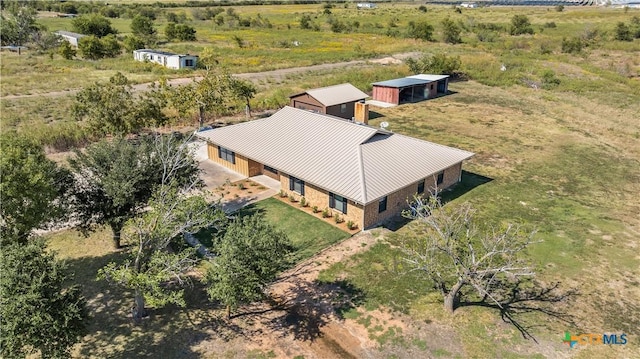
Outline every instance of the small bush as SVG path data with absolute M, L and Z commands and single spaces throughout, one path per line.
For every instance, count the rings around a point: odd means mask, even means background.
M 338 214 L 336 214 L 334 218 L 336 224 L 342 223 L 343 221 L 342 217 Z
M 301 207 L 305 207 L 309 204 L 306 201 L 305 197 L 302 197 L 300 200 L 300 205 Z
M 279 193 L 279 196 L 282 198 L 287 197 L 287 195 L 285 191 L 281 189 Z
M 546 70 L 542 75 L 542 87 L 545 89 L 550 89 L 556 87 L 560 84 L 560 79 L 557 78 L 552 70 Z
M 418 7 L 418 10 L 421 12 L 426 13 L 427 11 L 427 10 L 426 6 L 422 5 Z
M 561 49 L 563 53 L 569 53 L 576 54 L 581 52 L 584 45 L 583 41 L 579 38 L 578 37 L 574 37 L 569 39 L 565 38 L 562 39 Z
M 319 211 L 318 206 L 313 206 L 312 209 L 313 213 L 318 213 Z
M 243 190 L 245 189 L 245 187 L 243 183 L 238 183 L 237 185 L 238 189 Z
M 563 12 L 564 10 L 564 6 L 562 5 L 558 5 L 555 7 L 555 11 L 559 12 Z
M 546 22 L 544 25 L 545 28 L 556 28 L 557 26 L 555 22 Z
M 357 226 L 352 220 L 348 220 L 346 224 L 348 229 L 351 230 L 353 230 L 357 228 Z
M 290 202 L 296 202 L 296 199 L 293 194 L 290 194 L 289 197 Z
M 266 189 L 266 187 L 261 185 L 257 187 L 259 188 L 258 189 L 262 190 Z
M 331 214 L 328 208 L 325 208 L 322 212 L 322 216 L 323 218 L 327 218 L 331 217 Z

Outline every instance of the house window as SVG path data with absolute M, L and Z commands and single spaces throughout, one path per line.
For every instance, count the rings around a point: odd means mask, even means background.
M 266 165 L 264 165 L 264 170 L 272 173 L 276 174 L 279 172 L 276 169 Z
M 444 171 L 443 171 L 439 173 L 437 177 L 437 184 L 439 185 L 443 183 L 444 177 Z
M 341 196 L 333 194 L 334 193 L 329 193 L 329 207 L 337 210 L 343 213 L 343 214 L 347 214 L 347 199 Z
M 300 194 L 300 195 L 304 195 L 304 189 L 305 185 L 304 181 L 301 180 L 290 175 L 289 180 L 289 189 Z
M 347 105 L 345 104 L 341 104 L 340 107 L 340 112 L 342 113 L 346 113 L 347 107 Z
M 185 59 L 185 67 L 193 67 L 194 65 L 193 63 L 193 59 Z
M 218 157 L 222 159 L 233 164 L 235 164 L 235 153 L 230 150 L 227 149 L 220 146 L 218 146 Z
M 425 182 L 424 180 L 422 181 L 418 184 L 417 193 L 420 194 L 424 193 L 425 186 Z
M 387 195 L 379 200 L 379 204 L 378 213 L 382 213 L 382 212 L 386 211 L 387 207 Z

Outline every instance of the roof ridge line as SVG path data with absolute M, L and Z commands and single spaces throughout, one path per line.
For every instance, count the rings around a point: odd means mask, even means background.
M 366 182 L 365 179 L 364 170 L 364 166 L 362 156 L 362 143 L 357 146 L 358 148 L 359 171 L 360 175 L 361 186 L 362 190 L 363 206 L 365 206 L 367 202 Z

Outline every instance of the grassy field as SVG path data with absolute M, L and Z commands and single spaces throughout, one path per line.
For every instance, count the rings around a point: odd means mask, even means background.
M 491 181 L 472 189 L 447 205 L 455 205 L 468 200 L 477 209 L 479 219 L 487 224 L 518 223 L 538 230 L 537 238 L 544 240 L 532 248 L 530 255 L 539 270 L 540 279 L 548 283 L 559 281 L 567 288 L 579 288 L 581 294 L 571 300 L 564 309 L 573 316 L 578 326 L 572 327 L 542 315 L 524 318 L 528 324 L 543 323 L 533 326 L 535 335 L 562 350 L 560 337 L 564 331 L 586 333 L 625 332 L 632 338 L 626 348 L 587 348 L 580 351 L 579 357 L 633 357 L 640 350 L 639 331 L 640 288 L 637 278 L 640 273 L 640 258 L 637 254 L 640 205 L 636 196 L 640 188 L 640 148 L 638 144 L 640 100 L 631 104 L 621 101 L 590 99 L 567 92 L 536 90 L 519 87 L 501 88 L 490 87 L 474 82 L 462 82 L 449 85 L 456 94 L 417 104 L 377 110 L 380 115 L 373 123 L 388 121 L 390 130 L 477 152 L 464 168 L 471 173 L 489 177 Z M 346 278 L 367 294 L 366 308 L 390 307 L 409 314 L 417 320 L 428 320 L 452 326 L 462 341 L 465 356 L 481 356 L 489 352 L 491 357 L 511 357 L 523 352 L 533 354 L 547 349 L 522 339 L 515 328 L 501 326 L 498 314 L 482 308 L 462 308 L 459 319 L 452 320 L 443 316 L 440 299 L 403 267 L 399 252 L 391 246 L 394 241 L 380 243 L 367 252 L 337 265 L 322 274 L 324 279 Z M 485 340 L 498 329 L 506 339 L 499 341 Z M 412 226 L 408 225 L 398 231 L 397 235 L 410 234 Z
M 380 357 L 400 356 L 412 349 L 415 357 L 526 357 L 631 358 L 640 356 L 640 258 L 637 253 L 640 236 L 640 121 L 640 41 L 624 42 L 611 40 L 615 24 L 640 15 L 638 10 L 570 7 L 559 13 L 550 8 L 517 8 L 501 7 L 464 10 L 459 14 L 449 7 L 428 6 L 427 14 L 416 12 L 417 4 L 383 4 L 377 10 L 360 12 L 339 6 L 330 10 L 339 21 L 361 23 L 355 32 L 333 34 L 320 5 L 264 6 L 233 7 L 243 18 L 260 16 L 272 22 L 273 28 L 232 28 L 207 21 L 191 21 L 198 31 L 198 42 L 161 44 L 165 50 L 196 53 L 207 47 L 215 47 L 221 62 L 237 73 L 359 58 L 406 51 L 442 52 L 462 57 L 462 70 L 470 80 L 450 83 L 452 94 L 429 101 L 387 109 L 373 109 L 373 126 L 387 120 L 392 131 L 475 152 L 476 156 L 465 164 L 464 190 L 458 190 L 451 206 L 468 200 L 477 209 L 479 219 L 489 224 L 519 223 L 536 230 L 541 241 L 529 253 L 538 270 L 540 279 L 548 283 L 560 281 L 564 288 L 578 288 L 581 293 L 563 308 L 575 318 L 575 328 L 540 314 L 523 317 L 541 343 L 524 340 L 515 328 L 506 324 L 490 309 L 473 307 L 461 308 L 452 319 L 443 313 L 439 299 L 416 275 L 406 272 L 390 237 L 366 251 L 323 272 L 322 281 L 344 280 L 365 293 L 364 305 L 344 315 L 361 323 L 380 344 Z M 189 311 L 170 307 L 159 311 L 142 327 L 131 326 L 126 317 L 130 294 L 107 288 L 95 279 L 96 269 L 119 256 L 111 251 L 108 233 L 99 232 L 86 240 L 74 232 L 64 232 L 51 236 L 50 245 L 68 259 L 92 306 L 91 333 L 76 350 L 76 357 L 128 357 L 135 356 L 194 357 L 208 350 L 201 343 L 224 346 L 226 357 L 259 357 L 269 352 L 251 351 L 233 329 L 221 324 L 217 308 L 207 302 L 196 285 L 189 293 Z M 1 53 L 2 95 L 46 92 L 80 87 L 122 71 L 137 82 L 192 74 L 133 62 L 129 55 L 94 62 L 78 60 L 69 61 L 32 54 Z M 261 81 L 253 106 L 259 109 L 276 108 L 287 102 L 287 95 L 309 88 L 347 82 L 369 92 L 373 82 L 410 74 L 405 65 L 383 65 L 292 75 L 282 79 Z M 2 129 L 18 128 L 39 137 L 43 142 L 79 127 L 69 118 L 72 96 L 51 98 L 1 99 Z M 256 204 L 255 209 L 264 212 L 267 219 L 289 230 L 304 258 L 345 235 L 333 228 L 298 231 L 304 214 L 275 200 Z M 565 330 L 573 333 L 627 333 L 631 342 L 625 346 L 586 347 L 572 352 L 560 342 Z M 514 14 L 526 14 L 533 24 L 536 34 L 514 37 L 498 31 L 492 41 L 480 41 L 474 28 L 479 22 L 506 26 Z M 420 18 L 434 25 L 436 42 L 425 42 L 386 35 Z M 440 341 L 425 337 L 421 329 L 398 331 L 382 320 L 374 323 L 377 311 L 389 312 L 391 316 L 408 316 L 413 327 L 449 335 Z M 442 44 L 440 18 L 447 17 L 468 28 L 462 32 L 463 45 Z M 578 55 L 560 52 L 562 38 L 592 35 L 596 29 L 595 42 Z M 321 28 L 320 32 L 298 29 L 301 15 L 307 12 Z M 41 19 L 50 29 L 70 28 L 70 19 Z M 554 86 L 542 88 L 544 75 L 549 70 L 558 81 Z M 113 21 L 122 34 L 128 33 L 128 19 Z M 241 37 L 247 46 L 239 48 L 232 36 Z M 411 224 L 397 230 L 397 236 L 411 231 Z M 283 46 L 295 40 L 301 42 L 299 47 Z M 159 30 L 165 25 L 162 16 L 156 22 Z M 190 14 L 190 8 L 170 10 Z

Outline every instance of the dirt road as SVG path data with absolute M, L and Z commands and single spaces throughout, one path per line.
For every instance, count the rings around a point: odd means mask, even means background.
M 356 65 L 393 64 L 401 63 L 404 59 L 417 56 L 419 52 L 411 52 L 407 53 L 402 53 L 380 58 L 368 60 L 357 60 L 345 62 L 331 63 L 299 67 L 281 69 L 269 71 L 250 73 L 244 73 L 234 74 L 234 76 L 256 82 L 268 78 L 281 79 L 289 75 L 299 73 L 347 67 Z M 17 99 L 39 97 L 55 97 L 76 94 L 81 89 L 73 89 L 71 90 L 57 91 L 45 93 L 18 95 L 11 95 L 3 96 L 2 99 Z M 168 80 L 168 84 L 172 86 L 178 86 L 191 83 L 195 79 L 197 82 L 202 77 L 187 77 Z M 133 84 L 134 91 L 142 91 L 147 90 L 152 83 Z

